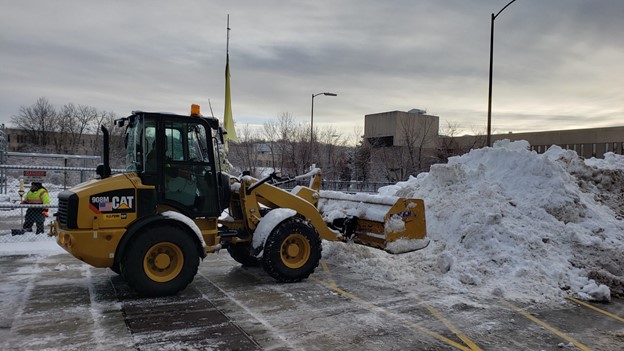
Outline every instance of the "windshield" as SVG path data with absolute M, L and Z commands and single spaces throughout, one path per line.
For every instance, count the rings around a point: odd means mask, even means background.
M 165 159 L 175 161 L 206 162 L 211 162 L 211 160 L 206 142 L 206 137 L 207 133 L 204 126 L 193 122 L 186 122 L 172 121 L 165 124 Z M 146 135 L 147 133 L 147 125 L 146 127 Z
M 126 155 L 126 170 L 132 172 L 138 172 L 142 170 L 141 161 L 142 163 L 142 153 L 143 153 L 141 140 L 142 134 L 142 119 L 136 116 L 131 116 L 129 119 L 129 123 L 127 128 L 125 137 Z
M 125 138 L 125 144 L 126 168 L 128 172 L 147 173 L 154 175 L 157 173 L 157 159 L 168 161 L 181 162 L 214 163 L 215 154 L 213 153 L 216 148 L 221 146 L 212 135 L 213 130 L 195 120 L 161 119 L 161 126 L 164 139 L 157 138 L 157 120 L 140 114 L 128 117 Z M 157 149 L 157 144 L 162 144 L 162 149 Z M 217 167 L 217 171 L 221 170 L 218 164 L 211 167 Z

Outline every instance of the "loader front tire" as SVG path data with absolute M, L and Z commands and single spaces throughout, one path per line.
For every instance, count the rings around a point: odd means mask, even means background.
M 321 257 L 322 251 L 321 239 L 316 231 L 309 223 L 298 217 L 292 217 L 282 222 L 277 226 L 273 230 L 266 240 L 262 257 L 261 262 L 264 269 L 269 275 L 278 281 L 288 283 L 300 281 L 309 277 L 318 265 Z
M 147 229 L 134 238 L 124 253 L 121 264 L 121 271 L 123 279 L 141 296 L 163 296 L 172 295 L 186 288 L 193 279 L 197 272 L 199 263 L 199 254 L 195 243 L 189 235 L 177 226 L 160 226 Z
M 249 267 L 259 267 L 260 263 L 257 258 L 252 255 L 252 247 L 250 243 L 241 243 L 239 244 L 231 244 L 227 246 L 228 252 L 233 259 L 244 266 Z
M 110 267 L 110 270 L 119 275 L 120 273 L 121 275 L 121 269 L 120 271 L 119 263 L 117 262 L 112 263 L 114 264 Z

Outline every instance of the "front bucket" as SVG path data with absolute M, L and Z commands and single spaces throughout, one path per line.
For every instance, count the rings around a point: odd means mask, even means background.
M 409 252 L 425 248 L 430 241 L 426 236 L 426 226 L 424 200 L 420 199 L 412 199 L 389 196 L 383 196 L 363 194 L 349 194 L 331 191 L 320 191 L 319 210 L 327 223 L 334 224 L 348 238 L 352 237 L 355 242 L 368 246 L 379 248 L 394 254 Z M 336 223 L 343 223 L 337 226 Z

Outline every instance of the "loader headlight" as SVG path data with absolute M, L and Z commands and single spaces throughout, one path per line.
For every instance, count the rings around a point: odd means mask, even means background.
M 69 248 L 72 246 L 71 238 L 70 234 L 66 233 L 62 235 L 61 239 L 61 243 L 65 246 Z

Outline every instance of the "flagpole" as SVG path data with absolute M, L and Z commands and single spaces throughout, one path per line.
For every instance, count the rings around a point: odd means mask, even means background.
M 224 144 L 224 148 L 227 154 L 228 148 L 228 142 L 231 141 L 236 142 L 237 140 L 233 117 L 231 104 L 230 83 L 229 58 L 229 36 L 230 32 L 229 19 L 229 13 L 227 19 L 227 25 L 226 56 L 225 84 L 225 96 L 224 123 L 224 127 L 227 133 L 225 136 Z
M 231 31 L 229 24 L 229 13 L 227 16 L 227 32 L 226 38 L 227 36 L 226 43 L 226 58 L 229 58 L 229 39 L 230 29 Z
M 228 112 L 229 111 L 228 106 L 230 96 L 229 85 L 229 43 L 230 35 L 229 14 L 227 14 L 226 35 L 226 70 L 225 75 L 226 75 L 225 110 L 223 120 L 224 125 L 224 129 L 229 133 L 227 124 Z M 224 140 L 224 149 L 227 155 L 228 149 L 228 138 L 226 133 L 226 137 Z

